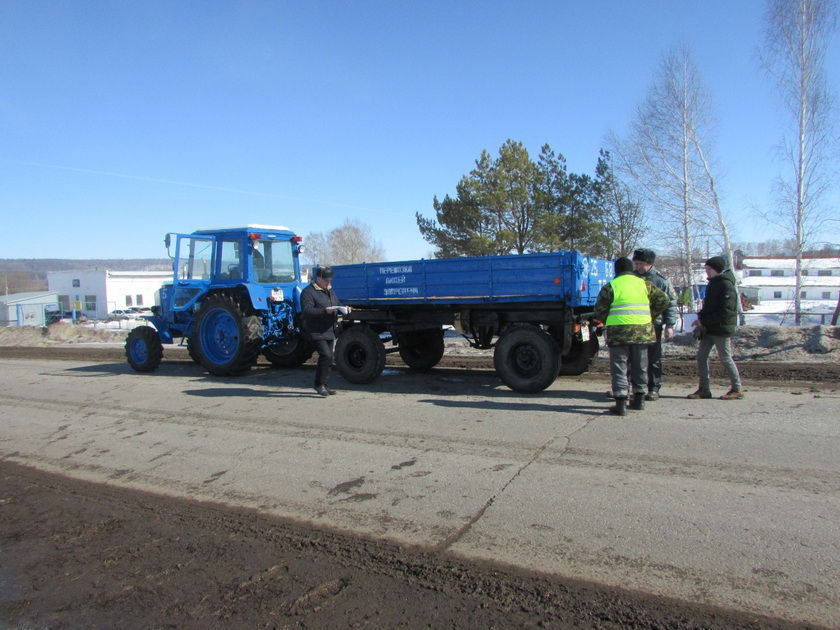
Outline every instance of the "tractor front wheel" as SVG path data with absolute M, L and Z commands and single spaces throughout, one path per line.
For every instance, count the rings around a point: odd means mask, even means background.
M 128 335 L 125 346 L 127 361 L 133 369 L 139 372 L 151 372 L 157 369 L 162 360 L 163 350 L 158 331 L 150 326 L 142 325 L 134 328 Z

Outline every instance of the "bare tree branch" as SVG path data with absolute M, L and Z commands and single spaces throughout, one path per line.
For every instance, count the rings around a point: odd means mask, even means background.
M 370 227 L 361 221 L 348 219 L 342 225 L 326 234 L 318 232 L 309 234 L 304 238 L 305 250 L 304 256 L 310 263 L 324 265 L 354 264 L 364 262 L 377 262 L 385 259 L 384 250 L 379 242 L 374 240 Z

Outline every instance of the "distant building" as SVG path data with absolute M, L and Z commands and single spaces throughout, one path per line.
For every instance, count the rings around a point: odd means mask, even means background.
M 60 310 L 78 310 L 89 318 L 104 318 L 110 312 L 116 309 L 125 309 L 131 307 L 149 307 L 155 304 L 155 294 L 163 282 L 172 280 L 172 271 L 124 271 L 97 270 L 93 271 L 68 271 L 48 272 L 47 277 L 49 290 L 57 295 L 57 300 Z
M 26 292 L 4 295 L 0 295 L 0 326 L 42 326 L 46 325 L 45 311 L 54 311 L 58 309 L 58 301 L 56 292 Z
M 759 258 L 743 257 L 740 266 L 740 286 L 756 291 L 759 302 L 776 300 L 789 302 L 795 299 L 795 257 L 765 257 Z M 837 302 L 840 289 L 840 258 L 836 257 L 802 258 L 802 270 L 800 300 L 825 301 L 827 307 Z

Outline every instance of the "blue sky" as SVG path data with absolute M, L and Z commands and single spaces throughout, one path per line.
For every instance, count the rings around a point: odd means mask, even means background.
M 785 122 L 771 82 L 758 68 L 764 1 L 756 0 L 548 2 L 383 1 L 90 0 L 0 1 L 0 258 L 161 257 L 163 233 L 250 222 L 287 225 L 300 234 L 330 230 L 352 217 L 368 224 L 390 259 L 420 258 L 433 251 L 416 230 L 415 211 L 432 217 L 432 197 L 450 194 L 484 148 L 494 154 L 508 137 L 523 142 L 534 158 L 544 142 L 567 157 L 570 171 L 592 173 L 608 130 L 622 134 L 650 84 L 655 67 L 669 48 L 689 45 L 713 100 L 720 187 L 736 241 L 785 237 L 756 217 L 754 209 L 770 206 L 772 183 L 785 166 L 773 158 Z M 840 84 L 840 40 L 836 33 L 829 56 L 828 78 L 836 96 Z M 840 222 L 823 238 L 840 242 Z M 840 209 L 838 188 L 826 201 Z

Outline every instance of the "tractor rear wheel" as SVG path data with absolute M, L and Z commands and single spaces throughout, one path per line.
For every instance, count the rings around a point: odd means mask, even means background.
M 193 340 L 195 337 L 191 336 L 186 339 L 186 346 L 188 354 L 193 362 L 200 364 L 201 360 L 196 351 L 196 344 Z
M 436 365 L 442 359 L 444 352 L 443 329 L 431 329 L 427 330 L 398 333 L 399 353 L 404 362 L 412 369 L 418 371 L 427 371 Z
M 195 355 L 199 361 L 211 374 L 219 376 L 232 376 L 239 375 L 249 370 L 255 364 L 259 354 L 262 335 L 262 325 L 259 316 L 245 314 L 233 298 L 223 295 L 214 295 L 205 299 L 198 313 L 195 326 L 196 332 L 192 341 L 195 346 Z
M 125 346 L 127 361 L 133 369 L 139 372 L 151 372 L 157 369 L 162 360 L 163 350 L 158 331 L 151 326 L 144 325 L 133 328 L 128 335 Z
M 313 346 L 301 335 L 294 336 L 268 347 L 263 350 L 263 354 L 272 365 L 277 368 L 294 368 L 298 367 L 307 361 L 311 356 L 313 352 Z

